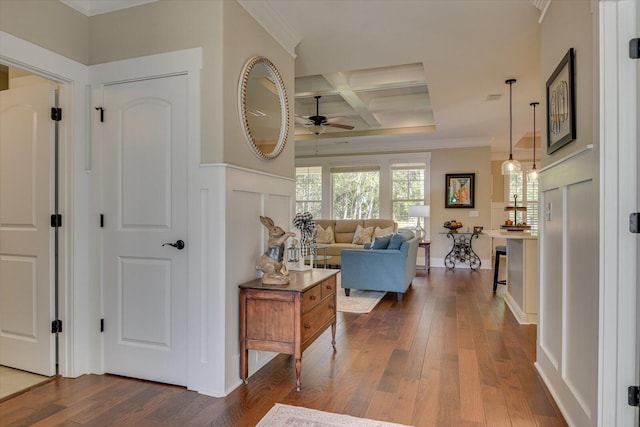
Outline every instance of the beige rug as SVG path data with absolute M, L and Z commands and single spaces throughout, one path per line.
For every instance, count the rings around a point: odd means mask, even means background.
M 371 312 L 385 295 L 387 293 L 383 291 L 373 291 L 352 289 L 349 297 L 346 296 L 344 289 L 340 288 L 337 295 L 337 311 L 364 314 Z
M 361 418 L 345 415 L 325 412 L 301 407 L 285 405 L 276 403 L 274 407 L 268 412 L 255 427 L 362 427 L 390 427 L 394 426 L 399 427 L 403 425 Z

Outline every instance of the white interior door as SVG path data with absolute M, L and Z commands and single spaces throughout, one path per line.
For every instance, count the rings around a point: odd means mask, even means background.
M 52 181 L 52 127 L 50 116 L 53 88 L 50 82 L 0 91 L 0 364 L 48 376 L 55 375 L 54 335 L 50 332 L 53 318 L 52 261 L 52 242 L 53 230 L 50 225 L 50 216 L 53 212 L 52 199 L 53 186 Z
M 103 167 L 103 284 L 105 328 L 104 333 L 104 364 L 106 372 L 173 384 L 186 385 L 187 359 L 187 247 L 183 249 L 162 245 L 185 239 L 187 234 L 187 77 L 180 75 L 104 86 L 103 97 L 104 118 L 102 143 Z

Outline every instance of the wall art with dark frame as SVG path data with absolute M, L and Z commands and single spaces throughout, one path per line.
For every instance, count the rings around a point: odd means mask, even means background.
M 475 208 L 475 173 L 457 173 L 455 174 L 445 174 L 445 208 Z
M 576 121 L 575 84 L 574 80 L 575 72 L 574 49 L 570 48 L 546 83 L 547 123 L 547 152 L 549 155 L 576 139 Z

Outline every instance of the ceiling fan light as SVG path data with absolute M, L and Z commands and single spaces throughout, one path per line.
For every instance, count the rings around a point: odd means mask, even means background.
M 321 125 L 311 125 L 307 127 L 311 133 L 316 134 L 314 135 L 319 135 L 325 132 L 326 131 L 326 127 Z

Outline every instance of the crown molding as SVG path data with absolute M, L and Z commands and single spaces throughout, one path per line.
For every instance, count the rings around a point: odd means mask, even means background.
M 87 16 L 92 16 L 110 12 L 117 10 L 133 7 L 144 4 L 154 2 L 159 0 L 58 0 L 62 3 L 70 7 Z
M 279 14 L 266 2 L 260 1 L 238 0 L 238 2 L 266 31 L 294 58 L 296 58 L 295 48 L 301 42 L 301 37 L 297 35 Z
M 534 7 L 535 7 L 541 11 L 541 14 L 538 20 L 538 23 L 541 24 L 548 9 L 551 2 L 551 0 L 533 0 L 533 3 Z

